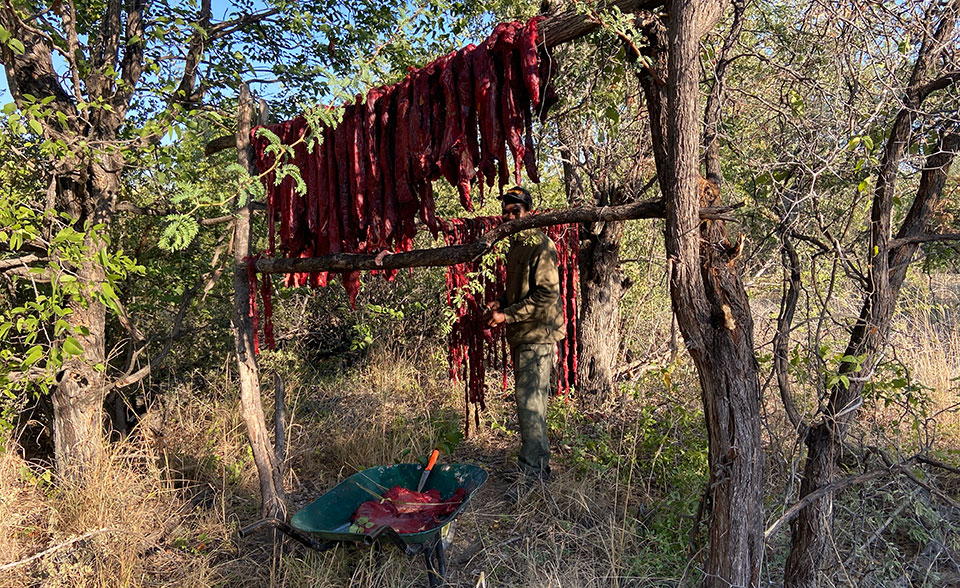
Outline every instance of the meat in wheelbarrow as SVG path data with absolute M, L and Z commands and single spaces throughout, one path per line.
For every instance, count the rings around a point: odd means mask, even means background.
M 399 533 L 415 533 L 429 530 L 438 526 L 446 518 L 457 510 L 467 496 L 463 488 L 458 488 L 449 499 L 443 500 L 440 492 L 434 489 L 422 493 L 396 486 L 384 492 L 382 500 L 364 502 L 351 517 L 351 522 L 360 532 L 369 533 L 383 526 L 389 526 Z

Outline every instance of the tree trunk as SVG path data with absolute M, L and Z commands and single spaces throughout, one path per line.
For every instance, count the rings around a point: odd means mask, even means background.
M 70 303 L 71 313 L 68 318 L 71 329 L 83 348 L 83 353 L 65 362 L 57 385 L 52 394 L 54 412 L 53 429 L 55 458 L 58 472 L 64 476 L 81 475 L 91 470 L 101 457 L 103 449 L 103 411 L 105 376 L 103 370 L 96 369 L 97 364 L 105 365 L 105 344 L 106 310 L 104 304 L 92 295 L 105 279 L 104 268 L 92 259 L 85 262 L 78 272 L 77 281 L 89 290 L 84 295 L 86 300 L 73 299 Z M 91 251 L 107 246 L 101 241 L 94 240 L 89 233 L 83 245 Z
M 81 476 L 90 471 L 102 455 L 104 439 L 103 414 L 106 386 L 106 307 L 99 297 L 103 295 L 103 284 L 107 281 L 106 270 L 98 259 L 98 253 L 109 246 L 102 236 L 108 234 L 112 207 L 119 187 L 119 173 L 123 166 L 122 156 L 103 153 L 95 156 L 94 162 L 84 169 L 78 178 L 75 171 L 55 172 L 58 199 L 75 220 L 78 229 L 86 231 L 83 243 L 84 260 L 76 270 L 76 282 L 82 291 L 68 302 L 72 312 L 67 318 L 71 331 L 83 348 L 83 353 L 64 362 L 57 385 L 52 394 L 54 413 L 53 425 L 55 458 L 58 472 L 62 475 Z M 70 267 L 72 262 L 61 260 L 63 267 Z M 95 231 L 90 228 L 96 224 L 102 227 Z M 109 135 L 110 129 L 104 129 L 102 133 Z
M 261 515 L 265 518 L 279 517 L 284 519 L 286 512 L 285 496 L 281 471 L 269 436 L 262 404 L 257 361 L 253 340 L 253 325 L 250 310 L 250 294 L 247 269 L 247 260 L 251 254 L 252 206 L 250 202 L 238 210 L 234 238 L 235 273 L 234 278 L 234 312 L 232 317 L 240 385 L 241 412 L 257 469 L 261 494 Z M 240 89 L 237 141 L 239 163 L 252 175 L 256 175 L 250 138 L 253 116 L 253 101 L 250 96 L 248 87 L 244 84 Z
M 666 203 L 665 244 L 668 259 L 671 299 L 679 327 L 698 372 L 709 438 L 710 494 L 712 509 L 709 530 L 709 551 L 705 568 L 704 587 L 758 586 L 763 548 L 762 487 L 763 483 L 758 376 L 754 356 L 752 316 L 735 257 L 739 251 L 728 242 L 722 221 L 701 223 L 697 212 L 702 202 L 719 197 L 715 187 L 700 180 L 697 172 L 701 139 L 698 101 L 699 63 L 699 37 L 719 15 L 718 3 L 677 0 L 671 4 L 668 36 L 665 43 L 660 30 L 650 31 L 662 37 L 653 47 L 666 47 L 667 68 L 666 101 L 662 97 L 663 88 L 651 78 L 644 81 L 655 142 L 665 142 L 654 147 L 660 185 Z M 663 71 L 663 55 L 659 55 L 659 71 Z
M 623 220 L 604 223 L 598 234 L 585 229 L 581 231 L 581 247 L 579 252 L 580 300 L 577 389 L 579 398 L 590 399 L 599 404 L 612 400 L 616 388 L 615 367 L 619 351 L 621 323 L 620 303 L 623 291 L 619 260 L 620 243 L 623 232 Z

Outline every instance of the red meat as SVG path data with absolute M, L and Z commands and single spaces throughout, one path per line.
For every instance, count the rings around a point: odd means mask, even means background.
M 521 184 L 520 165 L 524 158 L 523 129 L 523 119 L 518 107 L 518 103 L 527 103 L 526 94 L 522 81 L 521 65 L 515 45 L 520 23 L 510 23 L 503 30 L 494 48 L 494 52 L 502 72 L 500 111 L 501 122 L 507 144 L 513 156 L 515 171 L 515 184 Z M 506 184 L 503 177 L 507 164 L 504 151 L 501 160 L 501 183 Z
M 314 234 L 315 242 L 314 250 L 317 255 L 324 255 L 330 252 L 329 222 L 330 214 L 330 189 L 328 177 L 328 165 L 327 153 L 330 146 L 327 141 L 329 134 L 328 129 L 325 125 L 317 129 L 316 133 L 320 142 L 314 150 L 313 156 L 315 173 L 315 183 L 317 191 L 315 199 L 317 208 L 316 217 L 316 226 Z
M 436 68 L 435 62 L 420 70 L 412 70 L 409 77 L 412 96 L 409 111 L 408 124 L 406 128 L 408 144 L 410 151 L 412 180 L 415 184 L 420 180 L 427 177 L 434 158 L 433 147 L 431 143 L 431 128 L 434 123 L 432 115 L 432 97 L 430 89 L 432 70 Z
M 544 17 L 535 15 L 523 28 L 518 37 L 518 47 L 523 79 L 532 103 L 535 108 L 539 106 L 540 102 L 539 57 L 537 49 L 538 35 L 537 24 Z
M 466 492 L 459 487 L 449 499 L 443 500 L 437 489 L 420 493 L 397 486 L 386 491 L 381 501 L 365 501 L 351 517 L 351 522 L 362 527 L 365 533 L 373 532 L 383 526 L 389 526 L 399 533 L 414 533 L 435 528 L 456 511 L 466 498 Z
M 394 231 L 399 228 L 399 224 L 396 200 L 396 188 L 394 176 L 394 153 L 396 129 L 396 103 L 397 94 L 394 86 L 388 94 L 379 100 L 376 105 L 376 111 L 379 122 L 379 156 L 378 167 L 381 179 L 383 205 L 382 220 L 382 225 L 379 242 L 381 247 L 387 248 L 392 241 Z
M 328 127 L 325 131 L 327 174 L 328 232 L 329 253 L 342 253 L 342 247 L 340 234 L 338 173 L 337 168 L 335 145 L 336 138 L 333 129 Z
M 365 106 L 361 95 L 356 95 L 356 104 L 350 112 L 350 118 L 349 131 L 352 137 L 348 144 L 350 195 L 352 200 L 358 240 L 361 245 L 365 243 L 365 234 L 367 226 L 366 166 L 365 145 Z M 358 246 L 358 250 L 365 250 L 365 246 Z
M 385 92 L 384 86 L 370 90 L 367 96 L 364 114 L 365 150 L 367 159 L 366 168 L 366 192 L 368 203 L 368 212 L 367 235 L 368 249 L 376 248 L 379 244 L 383 210 L 383 187 L 381 183 L 381 174 L 379 166 L 379 158 L 376 105 Z
M 487 184 L 492 187 L 496 173 L 495 160 L 503 141 L 499 118 L 499 94 L 497 90 L 499 86 L 491 51 L 492 45 L 504 25 L 499 25 L 488 40 L 480 44 L 473 53 L 473 70 L 475 78 L 475 100 L 477 108 L 480 137 L 481 155 L 478 165 L 478 175 L 482 174 Z
M 442 61 L 446 58 L 440 58 L 428 67 L 426 72 L 428 76 L 429 110 L 431 121 L 429 129 L 424 129 L 424 133 L 429 135 L 429 166 L 426 174 L 428 181 L 433 181 L 441 177 L 440 164 L 440 150 L 445 132 L 445 121 L 446 99 L 441 81 L 442 67 Z
M 352 252 L 356 251 L 357 236 L 355 211 L 351 197 L 351 191 L 350 166 L 348 158 L 348 147 L 352 140 L 353 134 L 351 127 L 353 122 L 352 108 L 348 106 L 341 122 L 334 131 L 335 138 L 334 144 L 337 172 L 340 231 L 344 252 Z
M 457 186 L 459 182 L 459 167 L 460 153 L 465 147 L 463 137 L 463 126 L 460 120 L 460 105 L 457 95 L 455 63 L 455 54 L 449 54 L 439 60 L 440 75 L 439 80 L 442 87 L 444 99 L 444 134 L 440 144 L 438 159 L 440 172 L 447 181 L 453 186 Z
M 411 185 L 410 169 L 411 163 L 410 137 L 409 132 L 404 132 L 409 129 L 409 122 L 411 98 L 410 78 L 406 78 L 398 84 L 395 91 L 397 96 L 396 127 L 396 138 L 393 156 L 397 201 L 401 203 L 407 203 L 412 201 L 414 197 Z
M 463 207 L 469 211 L 474 210 L 470 192 L 471 183 L 476 175 L 476 166 L 480 159 L 477 123 L 477 111 L 474 105 L 475 100 L 474 85 L 473 54 L 475 46 L 471 44 L 457 52 L 454 63 L 456 78 L 457 101 L 459 106 L 459 120 L 461 127 L 463 144 L 458 162 L 459 167 L 457 187 Z

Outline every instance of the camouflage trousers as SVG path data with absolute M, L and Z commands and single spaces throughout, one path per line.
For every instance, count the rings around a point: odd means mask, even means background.
M 550 472 L 549 462 L 550 451 L 546 428 L 546 412 L 553 379 L 556 344 L 521 344 L 512 349 L 513 362 L 515 378 L 515 392 L 521 441 L 518 464 L 522 473 L 531 477 L 548 477 Z

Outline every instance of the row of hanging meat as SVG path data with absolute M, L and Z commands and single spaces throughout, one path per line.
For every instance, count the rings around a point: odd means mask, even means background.
M 419 221 L 437 235 L 433 182 L 442 177 L 457 189 L 462 207 L 471 212 L 477 191 L 482 199 L 483 188 L 521 182 L 521 168 L 534 183 L 539 181 L 532 131 L 533 114 L 543 115 L 556 98 L 548 83 L 550 62 L 538 50 L 538 16 L 525 24 L 519 21 L 499 24 L 484 42 L 452 52 L 409 74 L 397 84 L 375 88 L 344 107 L 341 122 L 335 126 L 316 123 L 313 129 L 304 117 L 265 127 L 285 145 L 292 146 L 293 156 L 278 159 L 269 134 L 253 130 L 253 143 L 266 190 L 269 241 L 267 255 L 298 258 L 340 253 L 402 252 L 411 250 Z M 287 275 L 287 286 L 324 286 L 327 279 L 326 273 Z M 344 284 L 352 300 L 359 285 L 357 274 L 344 274 Z M 295 166 L 303 182 L 299 190 L 296 179 L 283 173 L 287 165 Z
M 507 388 L 507 367 L 510 361 L 504 325 L 489 328 L 484 319 L 487 303 L 501 299 L 504 295 L 506 279 L 505 265 L 502 259 L 493 268 L 492 276 L 480 270 L 480 261 L 448 266 L 446 274 L 447 303 L 456 316 L 448 341 L 449 377 L 464 384 L 465 404 L 465 431 L 470 432 L 470 406 L 474 406 L 474 421 L 479 428 L 479 411 L 485 408 L 485 394 L 488 387 L 486 373 L 488 369 L 500 369 L 502 378 L 502 390 Z M 549 226 L 543 229 L 557 246 L 560 295 L 566 328 L 566 337 L 557 344 L 559 375 L 559 392 L 568 393 L 576 378 L 577 366 L 577 289 L 579 281 L 578 264 L 579 236 L 577 224 Z M 446 245 L 459 245 L 473 242 L 503 222 L 499 216 L 451 219 L 443 223 L 442 232 Z M 471 280 L 480 282 L 481 288 L 470 287 Z

